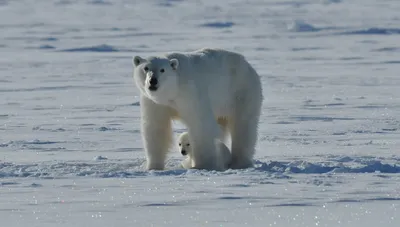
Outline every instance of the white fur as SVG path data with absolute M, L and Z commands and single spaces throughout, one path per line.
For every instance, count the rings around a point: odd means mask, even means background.
M 142 136 L 147 159 L 147 169 L 164 169 L 164 162 L 172 141 L 171 120 L 176 119 L 181 120 L 187 127 L 191 138 L 193 168 L 213 170 L 217 168 L 216 157 L 216 150 L 214 139 L 220 137 L 218 124 L 223 128 L 224 136 L 231 135 L 231 143 L 232 159 L 231 168 L 247 168 L 253 165 L 252 159 L 254 154 L 259 120 L 263 97 L 261 84 L 259 76 L 253 68 L 242 55 L 221 49 L 202 49 L 193 52 L 183 53 L 174 52 L 161 56 L 144 59 L 138 56 L 133 58 L 134 70 L 134 80 L 141 93 L 141 119 Z M 159 85 L 156 91 L 148 89 L 152 77 L 158 78 Z M 165 69 L 162 74 L 160 69 Z
M 231 162 L 231 152 L 230 152 L 228 147 L 220 140 L 219 139 L 215 139 L 216 152 L 216 158 L 217 166 L 216 170 L 220 170 L 222 171 L 228 169 Z M 183 151 L 186 152 L 184 155 L 188 157 L 181 163 L 183 168 L 189 169 L 192 168 L 194 163 L 192 157 L 193 152 L 192 147 L 193 146 L 190 146 L 189 134 L 187 132 L 183 132 L 178 138 L 178 145 L 180 149 L 181 155 Z

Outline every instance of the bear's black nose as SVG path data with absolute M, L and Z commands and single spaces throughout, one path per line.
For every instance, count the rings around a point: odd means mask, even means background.
M 159 83 L 158 82 L 157 78 L 153 77 L 152 77 L 149 82 L 151 86 L 155 86 Z
M 181 150 L 181 154 L 184 155 L 186 155 L 187 154 L 185 150 Z

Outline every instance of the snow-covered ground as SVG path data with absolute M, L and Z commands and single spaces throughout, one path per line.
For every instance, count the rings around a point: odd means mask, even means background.
M 341 226 L 357 227 L 400 226 L 400 3 L 396 0 L 306 0 L 284 1 L 149 0 L 143 1 L 117 0 L 113 1 L 91 0 L 0 0 L 0 227 L 69 226 Z M 169 155 L 167 171 L 144 171 L 144 155 L 139 128 L 140 124 L 138 94 L 132 78 L 132 56 L 137 54 L 144 57 L 168 51 L 188 51 L 207 46 L 224 48 L 242 53 L 251 62 L 262 77 L 265 98 L 261 120 L 255 168 L 217 172 L 178 169 L 182 158 L 177 149 Z M 174 123 L 174 130 L 181 133 L 185 128 L 181 123 Z

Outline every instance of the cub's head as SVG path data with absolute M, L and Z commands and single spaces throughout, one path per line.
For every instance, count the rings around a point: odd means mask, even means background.
M 189 134 L 187 132 L 183 132 L 178 138 L 178 144 L 180 151 L 180 153 L 184 156 L 189 155 L 190 157 L 191 153 L 191 149 L 189 138 Z
M 177 97 L 178 89 L 178 75 L 177 71 L 178 69 L 179 63 L 177 59 L 169 59 L 161 57 L 152 57 L 145 59 L 139 56 L 135 56 L 133 59 L 134 72 L 133 76 L 136 84 L 143 94 L 157 103 L 164 104 L 168 104 L 169 101 L 173 100 Z

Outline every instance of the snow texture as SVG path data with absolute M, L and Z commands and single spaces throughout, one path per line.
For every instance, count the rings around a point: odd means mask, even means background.
M 390 227 L 400 226 L 400 89 L 400 15 L 399 1 L 357 0 L 351 1 L 337 0 L 255 1 L 165 0 L 134 1 L 122 0 L 93 0 L 21 1 L 0 0 L 0 226 L 24 227 L 71 226 L 336 226 Z M 203 47 L 218 47 L 243 53 L 261 76 L 265 98 L 261 120 L 254 168 L 221 172 L 181 169 L 179 165 L 183 158 L 175 147 L 170 155 L 166 171 L 144 171 L 145 162 L 140 133 L 140 115 L 139 92 L 133 84 L 132 71 L 132 55 L 146 56 L 172 51 L 189 51 Z M 186 128 L 177 121 L 174 125 L 175 134 L 183 132 Z

